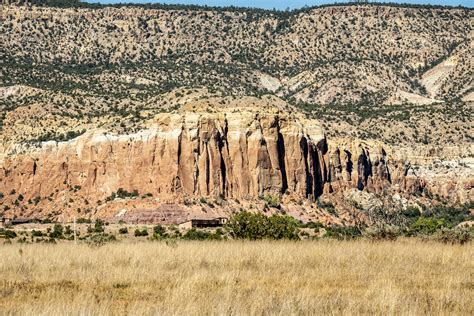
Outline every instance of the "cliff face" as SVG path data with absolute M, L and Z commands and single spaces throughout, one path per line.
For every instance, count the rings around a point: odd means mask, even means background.
M 253 199 L 263 196 L 284 196 L 296 199 L 308 199 L 313 200 L 323 194 L 330 194 L 353 188 L 377 193 L 398 192 L 422 193 L 429 185 L 439 189 L 439 193 L 449 199 L 469 199 L 469 185 L 454 183 L 452 179 L 441 179 L 449 187 L 445 187 L 434 180 L 424 179 L 409 171 L 411 166 L 393 153 L 391 158 L 380 145 L 353 142 L 328 144 L 322 129 L 317 120 L 309 120 L 298 114 L 284 112 L 274 108 L 263 109 L 241 107 L 220 110 L 210 109 L 158 115 L 148 129 L 135 134 L 116 136 L 108 135 L 99 130 L 91 131 L 73 140 L 66 142 L 46 142 L 39 148 L 8 156 L 0 170 L 0 192 L 4 192 L 3 205 L 9 205 L 10 212 L 25 213 L 40 217 L 45 214 L 57 214 L 63 209 L 75 210 L 88 209 L 96 212 L 98 206 L 110 201 L 110 196 L 120 188 L 128 192 L 138 191 L 139 196 L 150 194 L 165 203 L 179 203 L 183 197 L 207 197 L 231 199 Z
M 267 194 L 276 195 L 286 192 L 296 196 L 313 198 L 321 194 L 327 177 L 325 160 L 326 144 L 322 130 L 317 121 L 310 121 L 273 110 L 265 113 L 247 109 L 233 109 L 232 111 L 215 113 L 203 113 L 161 114 L 156 119 L 156 123 L 147 130 L 127 136 L 107 136 L 98 131 L 88 133 L 72 141 L 59 143 L 53 142 L 43 143 L 42 148 L 6 158 L 0 176 L 0 192 L 15 191 L 27 200 L 37 197 L 50 197 L 54 200 L 66 198 L 65 193 L 73 190 L 73 194 L 93 203 L 104 199 L 120 188 L 130 191 L 136 190 L 141 194 L 150 193 L 165 200 L 184 195 L 209 196 L 231 198 L 253 198 Z

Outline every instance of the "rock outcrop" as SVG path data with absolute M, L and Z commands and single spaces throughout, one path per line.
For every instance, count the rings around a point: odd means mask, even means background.
M 358 142 L 342 142 L 329 145 L 318 121 L 307 119 L 302 114 L 285 112 L 277 108 L 233 107 L 219 110 L 211 108 L 158 115 L 148 129 L 134 134 L 114 136 L 99 130 L 94 130 L 68 142 L 44 142 L 40 148 L 24 150 L 16 155 L 7 155 L 0 169 L 0 190 L 3 194 L 2 204 L 7 206 L 9 212 L 42 216 L 42 212 L 58 215 L 64 210 L 97 212 L 101 205 L 114 199 L 118 190 L 134 196 L 152 196 L 164 203 L 181 203 L 184 197 L 208 197 L 228 199 L 254 199 L 264 196 L 277 196 L 295 200 L 308 199 L 313 201 L 320 196 L 353 188 L 376 193 L 399 192 L 422 193 L 430 184 L 429 180 L 410 173 L 410 165 L 394 156 L 390 157 L 381 145 Z M 472 189 L 467 182 L 460 184 L 452 182 L 448 187 L 438 191 L 447 198 L 468 200 Z M 436 181 L 431 181 L 432 186 L 439 187 Z M 455 196 L 462 191 L 463 197 Z
M 459 153 L 453 152 L 455 158 L 441 157 L 437 151 L 424 148 L 410 149 L 385 146 L 380 142 L 372 141 L 363 141 L 355 139 L 328 140 L 329 151 L 327 164 L 329 175 L 327 184 L 329 192 L 336 192 L 354 188 L 380 194 L 387 194 L 404 193 L 414 196 L 419 196 L 425 193 L 429 196 L 435 196 L 455 203 L 464 203 L 474 199 L 474 158 L 459 158 Z
M 0 173 L 0 192 L 5 192 L 6 202 L 16 194 L 8 195 L 12 191 L 22 195 L 25 200 L 46 197 L 67 199 L 65 193 L 72 190 L 74 194 L 92 203 L 103 200 L 121 188 L 129 192 L 136 190 L 141 194 L 150 193 L 163 199 L 173 199 L 177 196 L 189 195 L 231 198 L 254 198 L 265 195 L 278 195 L 286 192 L 292 195 L 304 198 L 314 198 L 322 194 L 324 184 L 327 180 L 325 155 L 327 150 L 325 137 L 318 122 L 275 110 L 261 112 L 256 109 L 234 109 L 227 111 L 211 113 L 187 112 L 176 114 L 161 114 L 156 119 L 156 123 L 147 130 L 135 134 L 118 136 L 107 135 L 100 131 L 92 131 L 69 142 L 46 142 L 38 149 L 6 158 Z

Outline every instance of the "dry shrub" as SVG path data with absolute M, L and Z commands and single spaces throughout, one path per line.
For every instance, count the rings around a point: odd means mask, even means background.
M 431 237 L 433 238 L 431 239 L 448 244 L 458 244 L 463 245 L 472 241 L 473 237 L 473 233 L 472 229 L 460 228 L 448 229 L 446 228 L 439 231 Z
M 397 226 L 391 225 L 375 225 L 373 226 L 368 228 L 364 231 L 363 236 L 371 240 L 395 240 L 399 237 L 401 233 L 401 229 Z

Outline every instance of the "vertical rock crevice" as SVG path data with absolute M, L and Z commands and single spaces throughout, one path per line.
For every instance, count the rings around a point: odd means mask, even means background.
M 281 193 L 283 194 L 287 191 L 288 187 L 288 183 L 286 171 L 285 160 L 285 145 L 283 135 L 281 134 L 279 124 L 278 127 L 278 136 L 277 141 L 278 159 L 279 167 L 281 174 L 282 183 L 281 188 Z
M 220 161 L 220 174 L 221 178 L 220 189 L 220 194 L 225 197 L 227 197 L 227 192 L 226 188 L 227 184 L 226 171 L 226 166 L 223 154 L 223 149 L 225 146 L 225 136 L 221 136 L 222 135 L 218 134 L 218 150 Z M 224 130 L 224 135 L 226 134 L 225 128 Z
M 323 194 L 324 182 L 325 184 L 325 179 L 323 179 L 323 174 L 324 170 L 321 170 L 321 167 L 325 167 L 322 161 L 320 161 L 320 153 L 316 147 L 312 146 L 311 154 L 312 166 L 313 182 L 313 186 L 312 199 L 316 199 Z
M 305 180 L 305 196 L 307 197 L 311 195 L 312 193 L 312 187 L 313 177 L 311 173 L 309 165 L 310 165 L 309 158 L 309 151 L 307 138 L 303 136 L 300 140 L 300 146 L 303 153 L 304 169 L 306 175 Z

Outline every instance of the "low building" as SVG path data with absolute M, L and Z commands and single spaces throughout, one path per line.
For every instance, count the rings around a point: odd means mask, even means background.
M 200 228 L 204 228 L 221 227 L 227 223 L 228 219 L 229 218 L 223 217 L 216 217 L 218 218 L 208 219 L 192 219 L 187 221 L 180 224 L 179 223 L 179 227 L 183 229 Z
M 31 222 L 33 220 L 26 218 L 18 218 L 11 220 L 11 224 L 14 225 L 26 224 Z

